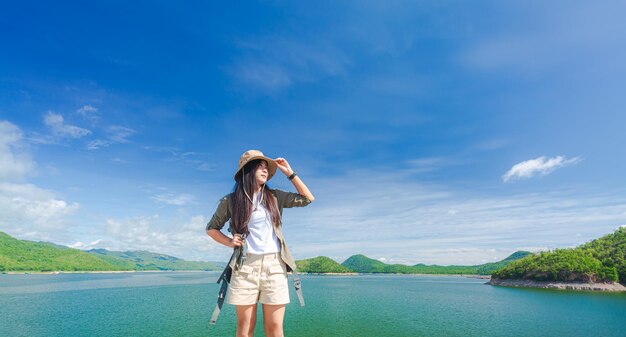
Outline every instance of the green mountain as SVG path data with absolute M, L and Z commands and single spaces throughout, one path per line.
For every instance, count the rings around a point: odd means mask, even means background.
M 353 273 L 353 271 L 345 267 L 333 260 L 327 257 L 323 256 L 301 260 L 296 261 L 298 272 L 318 273 Z
M 54 244 L 21 240 L 16 239 L 0 231 L 0 271 L 94 271 L 117 270 L 130 270 L 119 268 L 93 255 L 80 250 L 66 247 L 60 247 Z
M 146 251 L 127 251 L 123 252 L 115 251 L 109 251 L 105 249 L 93 249 L 86 252 L 99 257 L 111 264 L 124 268 L 129 266 L 134 270 L 206 270 L 204 271 L 222 270 L 226 263 L 220 265 L 212 262 L 208 262 L 188 261 L 167 255 L 154 253 Z
M 531 252 L 518 251 L 503 260 L 498 262 L 467 266 L 457 265 L 446 266 L 417 264 L 412 266 L 400 264 L 386 264 L 378 260 L 372 259 L 360 254 L 352 256 L 342 263 L 343 266 L 360 273 L 390 273 L 413 274 L 469 274 L 488 275 L 493 271 L 503 267 L 513 261 L 524 257 Z
M 500 269 L 506 266 L 512 262 L 520 259 L 532 254 L 531 252 L 525 251 L 517 251 L 506 258 L 500 261 L 496 262 L 483 264 L 475 266 L 479 275 L 489 275 L 495 271 Z
M 491 277 L 499 279 L 523 279 L 543 281 L 588 282 L 603 282 L 610 281 L 619 282 L 626 285 L 626 228 L 622 227 L 614 232 L 577 247 L 568 249 L 558 249 L 531 255 L 516 261 L 493 273 Z
M 130 251 L 124 252 L 110 251 L 103 249 L 95 249 L 84 251 L 46 242 L 36 242 L 16 239 L 0 231 L 0 271 L 90 271 L 159 270 L 221 270 L 226 263 L 186 261 L 172 256 L 144 251 Z M 341 264 L 327 257 L 321 256 L 314 258 L 296 261 L 299 271 L 317 273 L 344 273 L 357 272 L 361 273 L 446 274 L 488 274 L 512 262 L 529 254 L 528 252 L 516 252 L 502 261 L 472 266 L 444 266 L 419 264 L 412 266 L 397 264 L 390 265 L 359 254 L 352 256 Z
M 0 272 L 11 271 L 129 271 L 134 270 L 138 271 L 147 270 L 221 270 L 226 264 L 207 262 L 186 261 L 175 257 L 143 251 L 118 252 L 101 249 L 93 249 L 89 251 L 84 251 L 46 242 L 36 242 L 16 239 L 5 233 L 0 232 Z

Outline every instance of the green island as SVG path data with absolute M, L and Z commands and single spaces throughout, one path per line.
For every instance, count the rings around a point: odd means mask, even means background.
M 5 233 L 0 231 L 0 272 L 55 272 L 59 271 L 74 272 L 121 271 L 198 270 L 221 270 L 226 263 L 188 261 L 171 256 L 144 251 L 129 251 L 125 252 L 109 251 L 105 249 L 94 249 L 86 251 L 46 242 L 36 242 L 16 239 Z
M 602 290 L 625 291 L 626 279 L 626 227 L 621 227 L 614 232 L 574 248 L 560 249 L 532 254 L 509 264 L 503 268 L 493 272 L 490 283 L 494 285 L 550 288 L 582 290 Z
M 296 261 L 298 269 L 298 271 L 306 273 L 326 273 L 330 274 L 339 273 L 382 273 L 405 274 L 440 274 L 463 275 L 489 275 L 494 271 L 503 267 L 516 260 L 531 254 L 530 252 L 522 251 L 518 251 L 503 260 L 497 262 L 466 266 L 460 265 L 454 265 L 448 266 L 417 264 L 416 265 L 392 264 L 388 264 L 361 254 L 353 255 L 340 264 L 329 258 L 324 256 L 317 257 L 309 259 Z

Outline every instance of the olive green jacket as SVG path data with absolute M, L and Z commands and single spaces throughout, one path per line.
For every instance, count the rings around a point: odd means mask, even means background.
M 280 255 L 282 259 L 288 267 L 289 271 L 297 271 L 296 264 L 285 242 L 282 232 L 282 212 L 283 208 L 299 207 L 303 207 L 311 203 L 309 199 L 301 194 L 285 191 L 278 189 L 270 189 L 272 195 L 276 198 L 276 202 L 280 214 L 279 225 L 274 227 L 276 235 L 281 243 L 281 250 Z M 211 219 L 207 224 L 206 229 L 207 233 L 211 229 L 221 230 L 227 221 L 231 219 L 232 209 L 232 203 L 230 202 L 233 192 L 220 199 L 217 209 Z M 235 265 L 241 249 L 234 248 L 234 253 L 229 263 L 230 267 L 235 271 Z M 229 230 L 234 235 L 234 230 L 231 220 Z

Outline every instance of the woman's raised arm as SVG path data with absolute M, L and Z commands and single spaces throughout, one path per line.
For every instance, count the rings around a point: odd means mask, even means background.
M 313 195 L 308 188 L 300 178 L 297 174 L 291 181 L 295 187 L 298 193 L 308 198 L 311 202 L 315 199 Z M 291 168 L 289 164 L 286 159 L 280 157 L 275 159 L 274 159 L 279 169 L 288 177 L 292 175 L 294 171 Z

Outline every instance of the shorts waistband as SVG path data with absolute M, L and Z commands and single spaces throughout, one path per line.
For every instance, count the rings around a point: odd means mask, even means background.
M 246 258 L 279 258 L 280 256 L 280 252 L 275 252 L 271 253 L 257 254 L 247 253 L 245 254 Z

